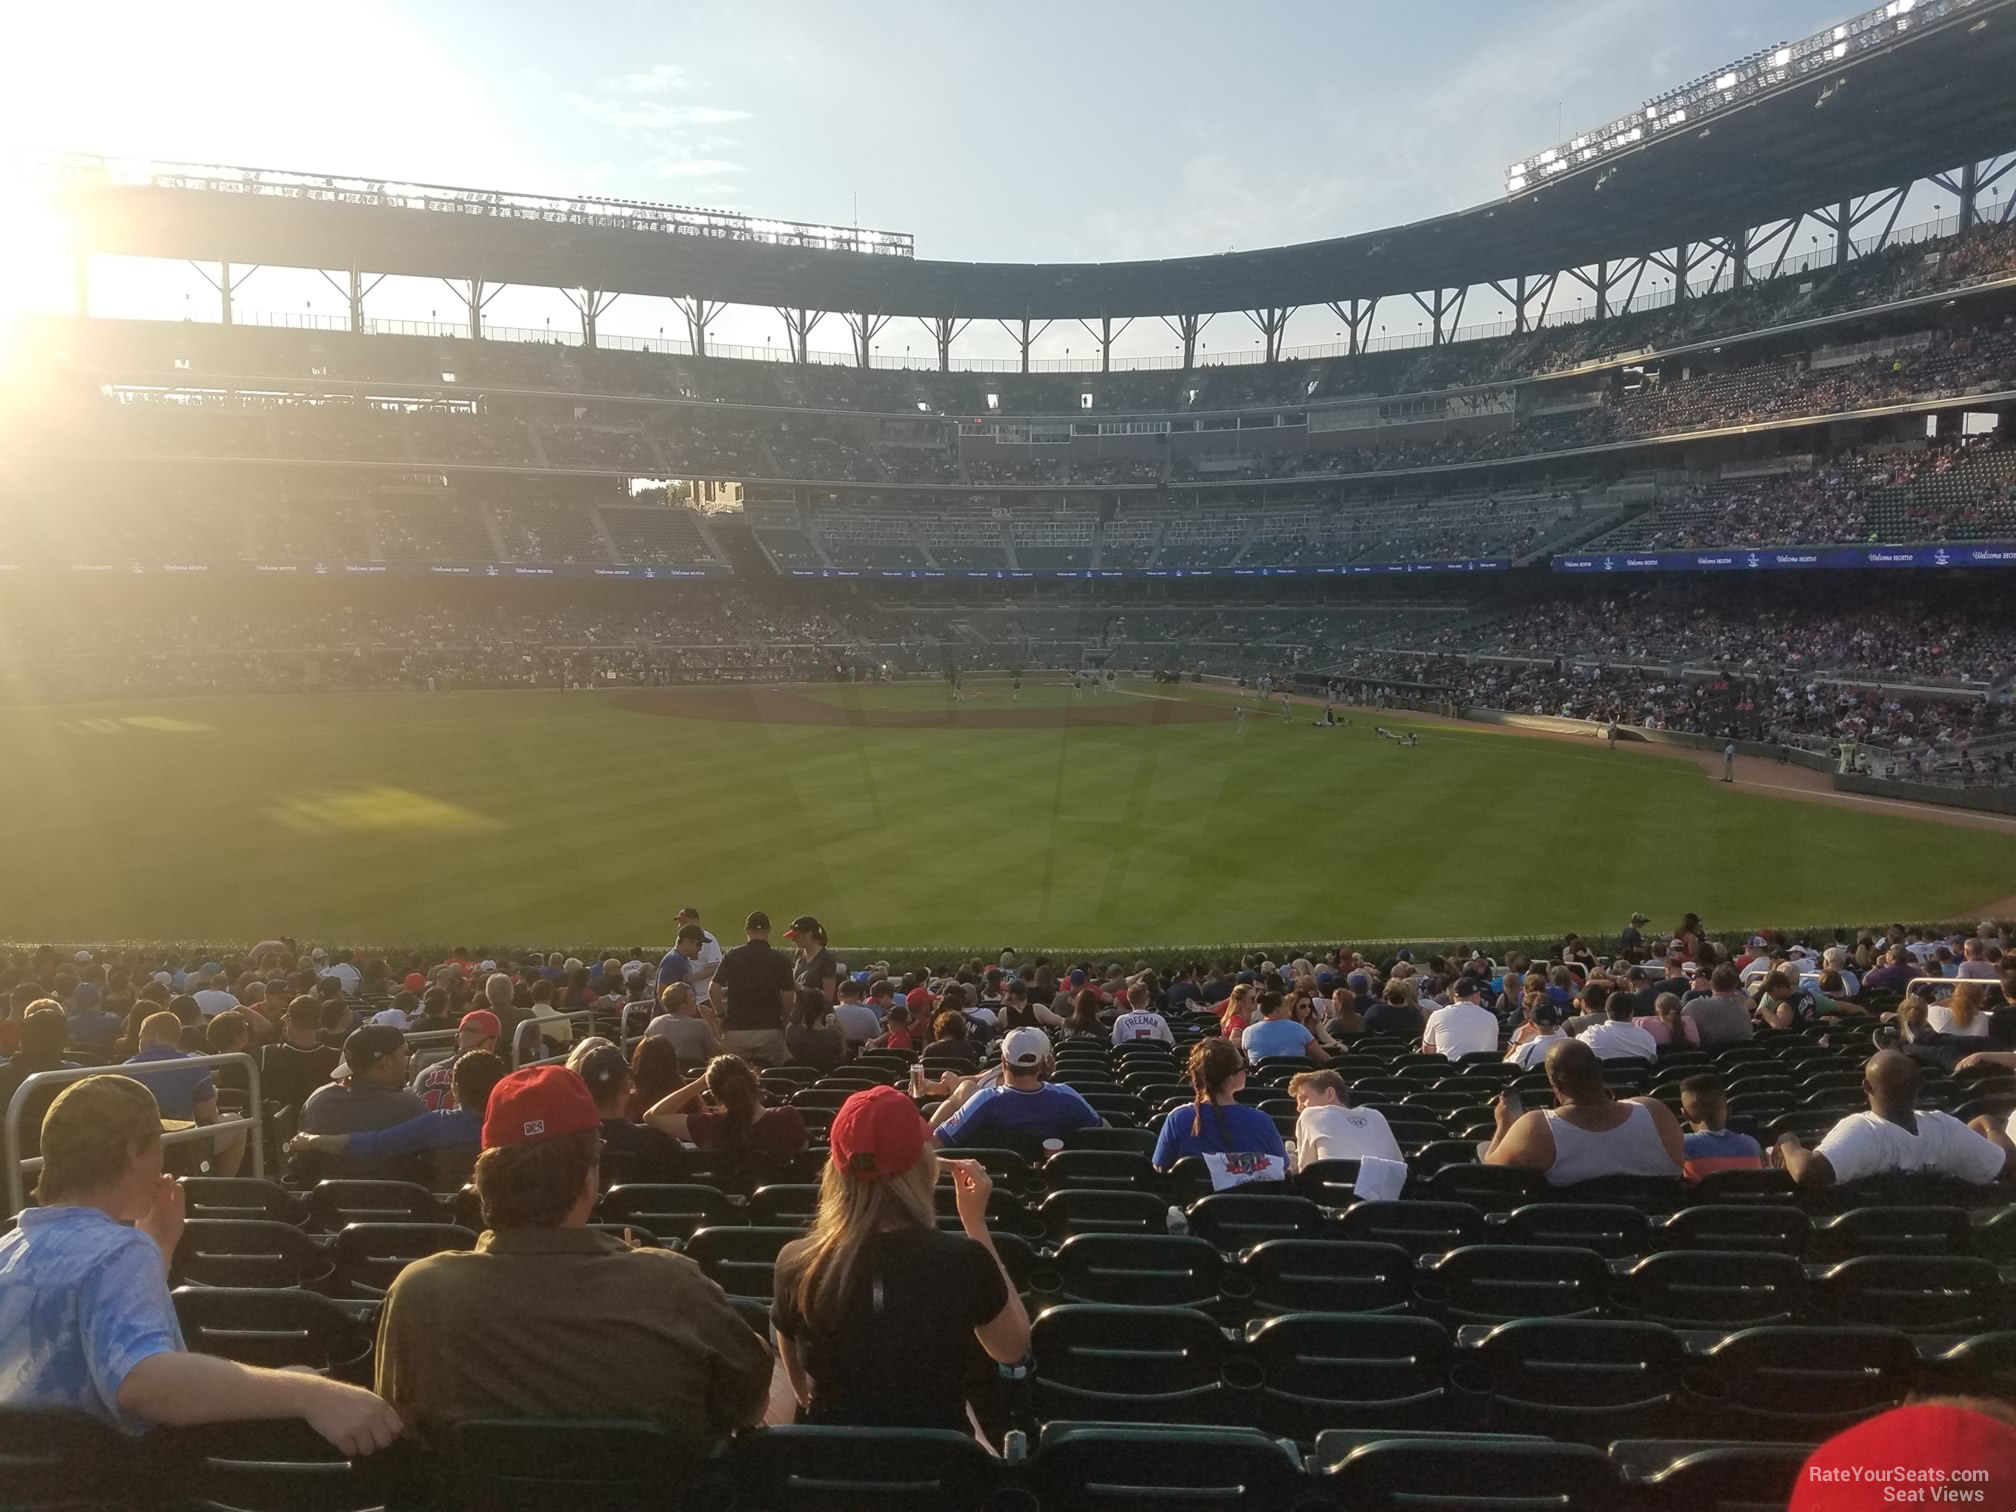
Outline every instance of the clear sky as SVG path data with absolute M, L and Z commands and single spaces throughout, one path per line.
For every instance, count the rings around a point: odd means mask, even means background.
M 556 193 L 590 192 L 840 223 L 860 223 L 914 233 L 920 256 L 960 259 L 1117 259 L 1222 251 L 1338 235 L 1451 211 L 1501 194 L 1504 165 L 1731 60 L 1851 15 L 1853 0 L 1443 0 L 1225 4 L 1031 0 L 1012 8 L 858 0 L 851 4 L 431 3 L 324 7 L 217 0 L 199 9 L 105 0 L 14 8 L 9 88 L 0 98 L 0 142 L 17 145 Z M 139 273 L 103 270 L 100 313 L 210 313 L 216 298 L 188 268 Z M 246 309 L 332 311 L 336 298 L 314 275 L 265 271 L 240 291 Z M 572 324 L 558 295 L 510 290 L 489 313 L 500 324 Z M 386 284 L 372 313 L 421 318 L 449 303 L 440 286 Z M 675 321 L 665 301 L 619 301 L 603 328 L 645 336 Z M 769 311 L 732 311 L 716 339 L 757 344 L 783 329 Z M 1290 328 L 1290 342 L 1329 340 L 1334 321 L 1319 311 Z M 837 320 L 814 333 L 814 347 L 845 346 Z M 1168 340 L 1158 327 L 1121 350 L 1159 350 Z M 923 344 L 922 331 L 897 325 L 883 340 Z M 1009 349 L 974 329 L 974 352 Z M 1057 331 L 1044 349 L 1087 344 Z

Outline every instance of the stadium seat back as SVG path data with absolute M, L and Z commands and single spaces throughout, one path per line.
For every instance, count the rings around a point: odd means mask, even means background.
M 1359 1443 L 1334 1460 L 1325 1452 L 1325 1437 L 1316 1442 L 1319 1486 L 1340 1506 L 1362 1512 L 1489 1512 L 1497 1509 L 1549 1508 L 1549 1512 L 1615 1512 L 1622 1493 L 1621 1479 L 1608 1457 L 1593 1446 L 1508 1437 L 1424 1437 Z
M 335 1233 L 348 1224 L 364 1222 L 432 1222 L 442 1216 L 427 1188 L 416 1183 L 384 1180 L 348 1179 L 323 1179 L 309 1192 L 308 1207 L 315 1226 L 326 1233 Z
M 479 1237 L 470 1229 L 447 1223 L 351 1222 L 336 1234 L 333 1242 L 334 1284 L 350 1297 L 369 1298 L 382 1296 L 402 1269 L 414 1260 L 449 1251 L 473 1250 Z
M 276 1182 L 246 1177 L 183 1177 L 180 1182 L 185 1200 L 185 1218 L 251 1219 L 305 1225 L 311 1214 L 298 1197 Z
M 1157 1192 L 1160 1187 L 1160 1178 L 1148 1158 L 1125 1151 L 1064 1149 L 1051 1156 L 1040 1169 L 1044 1185 L 1052 1192 L 1069 1189 L 1142 1192 Z
M 1811 1219 L 1798 1207 L 1760 1202 L 1736 1201 L 1685 1208 L 1662 1221 L 1653 1232 L 1655 1250 L 1721 1250 L 1768 1251 L 1798 1258 L 1804 1254 L 1810 1235 Z M 1751 1174 L 1743 1171 L 1722 1174 Z
M 1233 1190 L 1206 1196 L 1191 1203 L 1185 1211 L 1190 1231 L 1228 1253 L 1236 1253 L 1260 1242 L 1280 1238 L 1311 1238 L 1319 1234 L 1325 1222 L 1321 1209 L 1305 1198 L 1284 1193 L 1251 1194 Z
M 749 1221 L 742 1210 L 719 1188 L 702 1184 L 632 1183 L 613 1187 L 601 1197 L 596 1216 L 606 1223 L 640 1223 L 662 1240 L 684 1240 L 701 1227 L 729 1227 Z
M 1918 1374 L 1917 1353 L 1910 1338 L 1899 1330 L 1865 1327 L 1766 1326 L 1733 1332 L 1715 1345 L 1704 1359 L 1723 1398 L 1716 1425 L 1731 1436 L 1816 1443 L 1861 1418 L 1897 1404 L 1911 1391 Z
M 1808 1246 L 1807 1259 L 1823 1263 L 1874 1254 L 1901 1255 L 1971 1255 L 1974 1251 L 1974 1228 L 1966 1211 L 1951 1207 L 1901 1206 L 1853 1209 L 1815 1226 Z
M 298 1288 L 279 1289 L 187 1286 L 177 1288 L 171 1297 L 188 1348 L 262 1368 L 308 1368 L 359 1384 L 369 1384 L 368 1372 L 373 1346 L 372 1331 L 347 1310 L 323 1295 Z
M 1395 1244 L 1323 1239 L 1272 1239 L 1252 1247 L 1238 1259 L 1238 1276 L 1250 1292 L 1253 1307 L 1262 1312 L 1383 1313 L 1407 1309 L 1413 1297 L 1414 1261 L 1408 1251 Z
M 807 1226 L 817 1213 L 821 1188 L 814 1183 L 773 1183 L 757 1188 L 750 1196 L 745 1208 L 748 1222 L 757 1226 L 770 1227 Z
M 1355 1186 L 1361 1163 L 1355 1159 L 1330 1159 L 1312 1162 L 1295 1172 L 1295 1183 L 1301 1194 L 1320 1206 L 1328 1208 L 1344 1208 L 1355 1200 Z
M 1032 1401 L 1038 1419 L 1102 1419 L 1162 1423 L 1207 1423 L 1229 1421 L 1225 1370 L 1230 1348 L 1220 1326 L 1207 1314 L 1187 1308 L 1129 1307 L 1065 1303 L 1045 1310 L 1031 1327 Z
M 280 1288 L 317 1284 L 329 1278 L 333 1268 L 328 1254 L 294 1224 L 257 1220 L 193 1219 L 186 1221 L 170 1273 L 176 1283 L 206 1286 Z
M 805 1236 L 798 1227 L 749 1227 L 721 1226 L 699 1228 L 685 1241 L 685 1253 L 730 1296 L 769 1299 L 773 1294 L 773 1276 L 777 1256 L 785 1246 Z
M 1485 1238 L 1484 1212 L 1468 1203 L 1404 1200 L 1358 1201 L 1341 1215 L 1334 1228 L 1338 1238 L 1398 1245 L 1414 1256 L 1438 1254 L 1466 1245 L 1481 1243 Z
M 1465 1245 L 1437 1257 L 1424 1257 L 1417 1266 L 1416 1294 L 1422 1305 L 1451 1324 L 1585 1316 L 1608 1306 L 1610 1274 L 1604 1260 L 1593 1251 L 1580 1248 L 1487 1244 Z
M 1778 1512 L 1787 1505 L 1810 1449 L 1808 1445 L 1768 1443 L 1744 1444 L 1690 1441 L 1620 1440 L 1609 1446 L 1610 1457 L 1646 1512 Z
M 725 1473 L 710 1464 L 707 1447 L 645 1423 L 530 1420 L 474 1420 L 457 1424 L 447 1435 L 445 1480 L 453 1487 L 456 1505 L 486 1512 L 567 1512 L 590 1507 L 621 1512 L 673 1512 L 723 1503 L 729 1494 Z
M 173 1450 L 196 1504 L 262 1512 L 352 1512 L 395 1504 L 424 1482 L 417 1441 L 406 1436 L 384 1450 L 350 1459 L 299 1418 L 221 1423 L 175 1430 Z
M 137 1441 L 80 1411 L 10 1406 L 0 1408 L 0 1503 L 13 1512 L 123 1512 L 132 1505 L 135 1486 L 144 1483 L 151 1473 Z
M 1634 1257 L 1647 1253 L 1650 1247 L 1648 1219 L 1637 1208 L 1610 1204 L 1537 1202 L 1514 1209 L 1495 1230 L 1493 1238 L 1511 1243 L 1589 1248 L 1608 1259 Z
M 1433 1201 L 1469 1204 L 1485 1212 L 1509 1212 L 1546 1195 L 1548 1190 L 1542 1173 L 1525 1167 L 1487 1165 L 1472 1163 L 1446 1164 L 1422 1183 L 1425 1197 Z
M 1991 1262 L 1972 1256 L 1883 1255 L 1865 1255 L 1833 1265 L 1812 1282 L 1815 1310 L 1833 1321 L 1931 1333 L 1973 1333 L 1992 1329 L 2001 1322 L 2003 1311 L 1999 1273 Z
M 969 1433 L 944 1430 L 803 1426 L 764 1427 L 737 1437 L 729 1455 L 739 1505 L 771 1512 L 931 1512 L 983 1512 L 1001 1481 L 1004 1465 Z
M 1189 1236 L 1096 1233 L 1071 1236 L 1059 1245 L 1051 1263 L 1048 1289 L 1039 1280 L 1031 1283 L 1039 1290 L 1053 1291 L 1059 1300 L 1171 1307 L 1210 1306 L 1217 1301 L 1225 1263 L 1216 1249 L 1201 1239 Z
M 1655 1433 L 1679 1421 L 1687 1358 L 1678 1334 L 1657 1324 L 1586 1318 L 1523 1318 L 1500 1324 L 1463 1353 L 1456 1374 L 1457 1385 L 1469 1385 L 1485 1394 L 1484 1428 L 1496 1433 L 1530 1433 L 1587 1444 L 1604 1444 L 1622 1435 Z M 1474 1370 L 1482 1379 L 1467 1380 Z
M 1139 1190 L 1109 1190 L 1098 1188 L 1073 1188 L 1052 1191 L 1040 1201 L 1035 1210 L 1044 1230 L 1053 1240 L 1061 1240 L 1076 1234 L 1105 1233 L 1142 1235 L 1168 1233 L 1168 1205 L 1161 1197 Z
M 1025 1475 L 1040 1508 L 1087 1512 L 1140 1512 L 1146 1507 L 1179 1506 L 1199 1512 L 1283 1512 L 1307 1497 L 1308 1484 L 1288 1447 L 1255 1430 L 1227 1427 L 1162 1428 L 1112 1424 L 1052 1423 L 1043 1428 Z
M 1324 1430 L 1339 1427 L 1401 1429 L 1423 1429 L 1446 1426 L 1458 1409 L 1450 1388 L 1450 1338 L 1440 1325 L 1425 1318 L 1330 1312 L 1290 1312 L 1249 1325 L 1245 1335 L 1248 1358 L 1258 1370 L 1252 1424 L 1264 1431 L 1309 1445 Z
M 1145 1158 L 1152 1155 L 1157 1141 L 1158 1130 L 1145 1128 L 1091 1127 L 1067 1132 L 1059 1138 L 1065 1150 L 1093 1150 L 1116 1151 L 1137 1154 Z
M 1636 1316 L 1678 1328 L 1729 1328 L 1791 1321 L 1801 1310 L 1805 1294 L 1805 1271 L 1796 1259 L 1780 1253 L 1727 1250 L 1691 1250 L 1654 1253 L 1638 1261 L 1620 1279 L 1620 1293 Z

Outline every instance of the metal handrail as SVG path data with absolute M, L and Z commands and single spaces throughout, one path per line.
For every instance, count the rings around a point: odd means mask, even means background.
M 143 1082 L 150 1076 L 191 1069 L 237 1065 L 246 1068 L 251 1105 L 247 1116 L 162 1134 L 162 1144 L 193 1142 L 243 1127 L 250 1145 L 253 1177 L 264 1177 L 264 1148 L 260 1136 L 265 1120 L 260 1094 L 259 1069 L 255 1058 L 243 1051 L 133 1064 L 76 1067 L 33 1073 L 22 1082 L 8 1103 L 0 1129 L 4 1129 L 6 1149 L 12 1152 L 20 1148 L 20 1123 L 31 1094 L 44 1087 L 57 1086 L 104 1074 L 126 1075 Z M 17 1213 L 24 1204 L 24 1173 L 42 1168 L 41 1156 L 24 1156 L 8 1160 L 6 1173 L 9 1210 Z

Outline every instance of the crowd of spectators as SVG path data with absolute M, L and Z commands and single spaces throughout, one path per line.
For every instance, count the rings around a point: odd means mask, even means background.
M 1641 912 L 1598 946 L 1573 933 L 1526 949 L 1316 946 L 1169 963 L 1017 954 L 949 961 L 841 960 L 816 916 L 799 914 L 776 947 L 768 913 L 750 912 L 732 949 L 688 906 L 668 950 L 473 947 L 369 954 L 277 936 L 230 949 L 53 948 L 0 953 L 0 1096 L 40 1071 L 84 1072 L 38 1096 L 22 1142 L 41 1159 L 35 1195 L 0 1244 L 0 1407 L 70 1410 L 127 1432 L 261 1418 L 299 1420 L 353 1461 L 481 1419 L 650 1423 L 693 1449 L 765 1422 L 946 1430 L 999 1445 L 1012 1418 L 994 1366 L 1049 1372 L 997 1229 L 996 1183 L 1092 1130 L 1142 1128 L 1158 1181 L 1193 1163 L 1216 1191 L 1264 1193 L 1351 1160 L 1358 1195 L 1460 1125 L 1481 1166 L 1514 1168 L 1563 1200 L 1629 1180 L 1681 1200 L 1732 1171 L 1780 1170 L 1791 1191 L 1811 1194 L 1891 1176 L 1990 1190 L 2016 1167 L 2005 1110 L 1950 1113 L 1967 1072 L 1999 1077 L 2008 1056 L 1990 1047 L 1995 1010 L 2016 1004 L 2016 956 L 2004 928 L 1714 935 L 1692 912 L 1658 928 Z M 403 1176 L 431 1189 L 484 1232 L 391 1267 L 367 1378 L 243 1366 L 216 1335 L 190 1349 L 167 1282 L 192 1263 L 187 1169 L 268 1132 L 244 1125 L 250 1088 L 181 1061 L 223 1047 L 249 1054 L 294 1134 L 277 1153 L 296 1193 L 330 1178 Z M 621 1229 L 623 1213 L 699 1159 L 775 1205 L 784 1174 L 812 1174 L 820 1188 L 754 1297 L 769 1328 L 748 1326 L 706 1260 Z M 1806 1131 L 1762 1124 L 1767 1102 L 1732 1096 L 1737 1052 L 1769 1035 L 1860 1068 L 1860 1084 Z M 1419 1102 L 1393 1056 L 1469 1079 L 1483 1102 Z M 1190 1215 L 1175 1209 L 1140 1228 L 1188 1233 Z

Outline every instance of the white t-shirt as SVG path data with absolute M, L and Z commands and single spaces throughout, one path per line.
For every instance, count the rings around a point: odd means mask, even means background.
M 1383 1114 L 1375 1109 L 1335 1106 L 1320 1106 L 1301 1111 L 1296 1124 L 1295 1151 L 1297 1169 L 1305 1169 L 1317 1160 L 1381 1158 L 1396 1161 L 1405 1159 Z
M 1427 1018 L 1424 1028 L 1424 1046 L 1432 1039 L 1433 1049 L 1453 1061 L 1464 1055 L 1481 1051 L 1495 1052 L 1499 1044 L 1500 1026 L 1495 1015 L 1481 1005 L 1459 1001 L 1436 1010 Z
M 1544 1068 L 1544 1057 L 1554 1045 L 1566 1041 L 1567 1035 L 1558 1029 L 1553 1032 L 1533 1037 L 1522 1043 L 1509 1053 L 1506 1058 L 1507 1062 L 1528 1070 Z
M 1985 960 L 1962 960 L 1955 973 L 1956 979 L 1969 980 L 1995 980 L 1999 974 L 1997 966 Z
M 1816 1150 L 1826 1157 L 1839 1182 L 1845 1183 L 1880 1174 L 1930 1174 L 1952 1176 L 1977 1185 L 1996 1180 L 2003 1168 L 2005 1155 L 1998 1146 L 1946 1112 L 1917 1111 L 1915 1134 L 1869 1110 L 1844 1118 L 1829 1131 Z
M 1592 1049 L 1601 1058 L 1642 1058 L 1649 1061 L 1658 1058 L 1658 1044 L 1648 1032 L 1629 1022 L 1607 1020 L 1583 1031 L 1577 1038 Z
M 354 965 L 346 962 L 340 962 L 324 968 L 319 975 L 338 979 L 345 995 L 354 995 L 361 985 L 361 974 Z
M 711 1002 L 711 981 L 723 958 L 723 951 L 716 937 L 703 929 L 703 942 L 698 956 L 693 959 L 690 980 L 694 987 L 697 1002 Z
M 1112 1030 L 1112 1043 L 1116 1046 L 1138 1040 L 1157 1040 L 1173 1045 L 1173 1035 L 1163 1015 L 1149 1010 L 1123 1012 L 1115 1021 Z
M 237 1009 L 243 1006 L 233 993 L 219 988 L 207 988 L 192 995 L 203 1015 L 207 1018 L 223 1012 Z
M 1927 1026 L 1936 1032 L 1963 1037 L 1987 1037 L 1990 1032 L 1990 1016 L 1988 1012 L 1979 1012 L 1967 1028 L 1959 1028 L 1954 1022 L 1950 1005 L 1942 1002 L 1927 1004 Z

